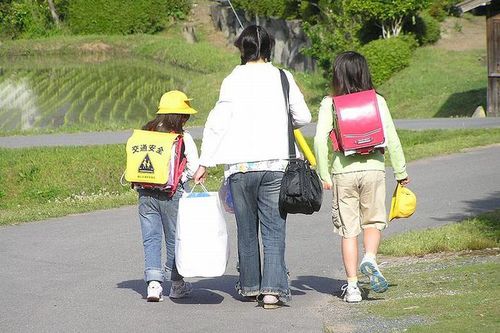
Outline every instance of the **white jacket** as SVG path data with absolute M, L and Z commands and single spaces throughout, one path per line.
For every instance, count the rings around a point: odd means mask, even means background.
M 288 117 L 283 94 L 279 70 L 270 63 L 257 63 L 237 66 L 230 75 L 225 78 L 222 84 L 218 101 L 210 113 L 205 125 L 199 163 L 203 166 L 213 166 L 217 164 L 229 164 L 277 159 L 288 159 Z M 294 128 L 301 127 L 311 121 L 311 114 L 297 85 L 290 73 L 285 70 L 290 86 L 289 99 Z

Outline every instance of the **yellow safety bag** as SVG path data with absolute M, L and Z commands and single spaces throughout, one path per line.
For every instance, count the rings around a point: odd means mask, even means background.
M 172 151 L 172 147 L 181 135 L 176 133 L 169 133 L 140 130 L 134 130 L 132 136 L 128 139 L 126 147 L 127 161 L 126 165 L 125 178 L 128 182 L 134 183 L 165 184 L 168 182 L 169 178 Z
M 411 216 L 415 212 L 416 208 L 416 197 L 414 193 L 408 188 L 403 186 L 398 183 L 393 194 L 391 201 L 391 205 L 389 217 L 390 221 L 397 218 L 406 218 Z

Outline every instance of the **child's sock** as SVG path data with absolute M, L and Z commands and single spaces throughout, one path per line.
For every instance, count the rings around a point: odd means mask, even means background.
M 364 260 L 365 259 L 376 261 L 376 254 L 368 252 L 366 252 L 364 256 Z
M 348 277 L 347 280 L 348 286 L 357 287 L 358 281 L 357 275 L 356 277 Z

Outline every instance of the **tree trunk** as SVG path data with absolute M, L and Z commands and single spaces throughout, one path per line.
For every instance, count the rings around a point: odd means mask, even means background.
M 52 17 L 57 27 L 58 26 L 59 28 L 60 24 L 60 20 L 55 7 L 53 0 L 48 0 L 48 4 L 51 14 Z

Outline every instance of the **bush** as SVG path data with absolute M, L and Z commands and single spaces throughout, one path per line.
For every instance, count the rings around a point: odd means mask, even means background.
M 386 81 L 395 73 L 401 70 L 409 65 L 413 49 L 412 46 L 411 37 L 383 39 L 373 41 L 365 45 L 359 50 L 366 58 L 370 67 L 373 81 L 375 85 L 379 85 Z
M 189 12 L 190 6 L 190 0 L 72 0 L 69 6 L 69 25 L 72 32 L 82 34 L 120 34 L 143 33 L 150 33 L 158 31 L 162 28 L 168 16 L 181 17 Z
M 433 0 L 427 10 L 432 17 L 441 22 L 442 21 L 449 15 L 453 15 L 457 14 L 454 6 L 461 1 L 459 0 Z
M 440 27 L 440 23 L 428 13 L 424 11 L 417 16 L 414 24 L 406 24 L 406 30 L 414 34 L 420 46 L 421 45 L 425 45 L 432 44 L 436 42 L 440 39 L 441 35 Z
M 248 12 L 255 15 L 269 17 L 292 18 L 296 18 L 299 14 L 300 5 L 300 1 L 280 0 L 262 0 L 258 1 L 252 0 L 232 0 L 235 7 L 243 9 Z
M 0 31 L 2 34 L 11 38 L 18 38 L 22 37 L 26 38 L 41 37 L 48 35 L 52 27 L 52 23 L 48 9 L 48 7 L 35 0 L 21 0 L 17 1 L 9 1 L 0 4 Z

